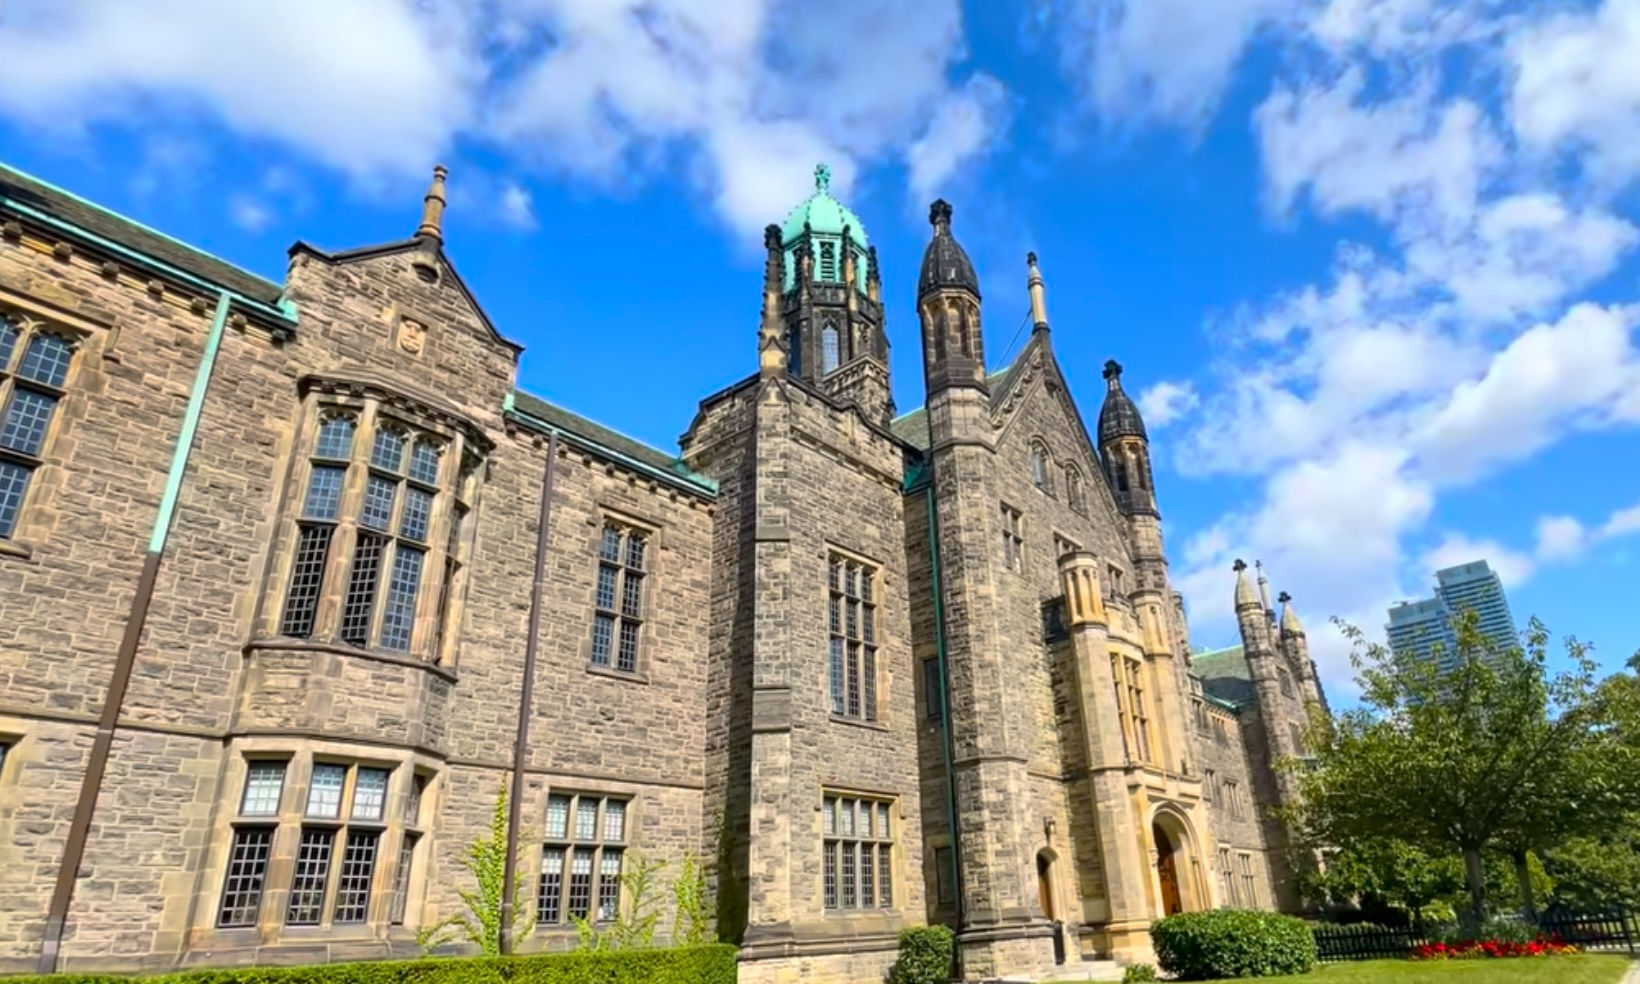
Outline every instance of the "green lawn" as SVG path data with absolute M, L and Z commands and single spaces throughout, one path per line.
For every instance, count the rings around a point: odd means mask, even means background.
M 1314 973 L 1295 977 L 1260 978 L 1273 984 L 1351 984 L 1464 984 L 1618 984 L 1630 963 L 1626 956 L 1600 955 L 1578 955 L 1540 958 L 1484 959 L 1429 962 L 1405 960 L 1385 960 L 1327 964 Z

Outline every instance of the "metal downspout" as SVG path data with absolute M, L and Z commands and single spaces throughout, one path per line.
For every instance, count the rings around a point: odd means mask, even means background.
M 230 306 L 230 294 L 221 292 L 176 444 L 164 492 L 131 604 L 72 819 L 61 863 L 49 905 L 38 970 L 43 974 L 55 973 L 74 888 L 84 856 L 95 805 L 101 788 L 115 732 L 134 667 L 136 654 L 150 606 L 162 556 L 165 549 L 213 370 L 219 353 Z
M 533 693 L 540 632 L 540 607 L 546 584 L 546 563 L 550 542 L 550 522 L 559 435 L 555 428 L 549 431 L 546 464 L 543 475 L 534 571 L 512 775 L 505 851 L 499 934 L 499 948 L 502 955 L 511 954 L 513 947 L 514 900 L 517 876 L 517 852 L 530 717 L 533 712 Z
M 933 460 L 930 455 L 929 468 L 929 482 L 926 492 L 928 519 L 936 649 L 939 668 L 943 752 L 947 783 L 947 808 L 952 847 L 952 871 L 958 929 L 962 927 L 964 898 L 961 870 L 960 831 L 955 787 L 952 713 L 949 698 L 948 668 L 943 601 L 943 585 L 941 571 Z M 960 951 L 954 950 L 956 962 L 960 970 Z

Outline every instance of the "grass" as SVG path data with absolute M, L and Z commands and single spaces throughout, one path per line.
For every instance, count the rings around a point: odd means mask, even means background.
M 1328 964 L 1313 973 L 1299 976 L 1257 979 L 1284 984 L 1464 984 L 1617 984 L 1623 977 L 1630 963 L 1626 955 L 1584 955 L 1535 958 L 1489 959 L 1428 962 L 1405 960 L 1382 960 Z

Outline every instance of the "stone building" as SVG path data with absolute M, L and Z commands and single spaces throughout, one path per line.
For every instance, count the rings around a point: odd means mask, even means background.
M 514 386 L 522 350 L 492 323 L 453 265 L 442 235 L 445 173 L 438 168 L 414 236 L 336 252 L 298 241 L 282 283 L 269 281 L 22 173 L 0 167 L 0 972 L 308 962 L 415 954 L 418 931 L 460 910 L 462 849 L 486 831 L 499 791 L 513 789 L 522 885 L 538 917 L 518 952 L 573 946 L 575 917 L 604 921 L 620 912 L 633 859 L 704 858 L 719 935 L 743 945 L 743 980 L 878 980 L 903 928 L 937 920 L 957 927 L 965 979 L 1072 972 L 1055 964 L 1146 957 L 1148 921 L 1165 912 L 1229 905 L 1296 907 L 1283 833 L 1263 808 L 1286 794 L 1273 764 L 1300 751 L 1306 706 L 1325 706 L 1297 619 L 1236 573 L 1242 651 L 1193 657 L 1181 598 L 1169 584 L 1147 434 L 1113 361 L 1096 432 L 1089 432 L 1057 366 L 1036 258 L 1026 272 L 1035 332 L 1010 366 L 987 371 L 979 285 L 942 201 L 916 287 L 927 405 L 896 416 L 878 260 L 861 221 L 830 194 L 823 168 L 814 194 L 767 234 L 762 316 L 749 376 L 703 399 L 677 453 L 645 446 Z

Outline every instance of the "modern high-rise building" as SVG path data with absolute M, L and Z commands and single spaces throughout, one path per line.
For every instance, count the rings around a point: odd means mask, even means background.
M 1500 650 L 1514 644 L 1517 633 L 1500 579 L 1484 559 L 1436 571 L 1435 597 L 1397 604 L 1389 609 L 1388 638 L 1393 652 L 1432 659 L 1438 646 L 1442 669 L 1450 669 L 1457 658 L 1456 636 L 1451 621 L 1464 611 L 1472 609 L 1477 615 L 1480 630 Z

